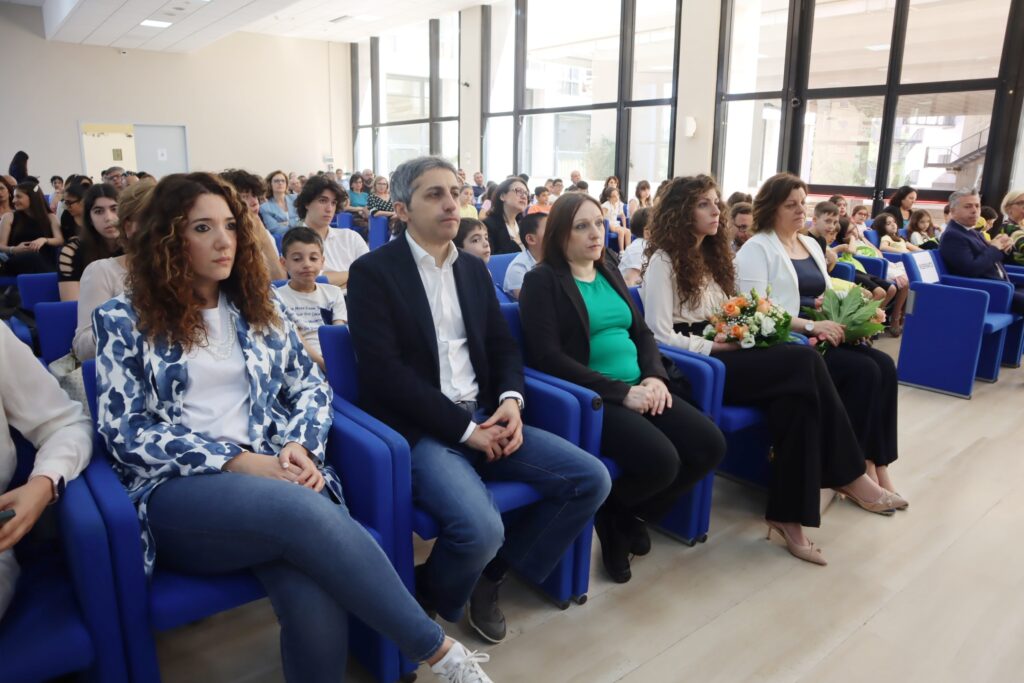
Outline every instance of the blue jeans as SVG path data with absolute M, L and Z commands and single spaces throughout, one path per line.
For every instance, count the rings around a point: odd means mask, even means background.
M 525 425 L 523 445 L 511 456 L 489 463 L 483 453 L 458 445 L 450 446 L 424 436 L 411 451 L 413 497 L 415 505 L 427 512 L 437 521 L 441 531 L 425 567 L 426 592 L 439 615 L 449 621 L 457 621 L 485 566 L 500 552 L 502 559 L 532 581 L 543 582 L 607 496 L 612 485 L 606 468 L 598 459 L 554 434 Z M 507 529 L 483 481 L 515 481 L 532 485 L 544 498 L 522 510 Z
M 336 682 L 344 680 L 347 656 L 347 616 L 349 612 L 394 642 L 411 661 L 424 661 L 442 645 L 445 634 L 439 625 L 428 618 L 398 577 L 384 552 L 362 526 L 352 519 L 345 505 L 333 502 L 325 490 L 321 495 L 292 483 L 235 473 L 225 473 L 175 478 L 156 488 L 149 502 L 149 520 L 156 544 L 158 565 L 190 574 L 219 574 L 250 568 L 266 589 L 281 625 L 282 664 L 287 682 Z

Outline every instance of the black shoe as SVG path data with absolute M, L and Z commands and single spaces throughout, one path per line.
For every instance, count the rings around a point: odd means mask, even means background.
M 492 643 L 501 643 L 505 638 L 507 633 L 506 620 L 498 604 L 498 594 L 500 586 L 503 580 L 495 582 L 482 575 L 471 594 L 467 615 L 470 626 L 483 638 Z
M 595 528 L 601 545 L 602 559 L 605 569 L 614 582 L 621 583 L 628 582 L 631 578 L 631 572 L 629 563 L 630 539 L 622 532 L 613 515 L 600 509 L 595 517 Z
M 630 552 L 636 556 L 643 556 L 649 553 L 651 549 L 651 540 L 648 531 L 646 522 L 632 515 L 628 515 L 623 521 L 624 528 L 630 542 Z
M 429 591 L 428 582 L 425 574 L 426 568 L 425 564 L 414 567 L 415 594 L 415 598 L 430 619 L 436 619 L 437 615 L 437 610 L 433 606 L 432 601 L 429 596 Z

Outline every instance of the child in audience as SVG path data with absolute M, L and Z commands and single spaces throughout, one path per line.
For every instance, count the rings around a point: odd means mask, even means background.
M 514 258 L 507 268 L 502 288 L 505 293 L 517 300 L 525 276 L 542 258 L 542 246 L 548 214 L 544 213 L 532 213 L 519 222 L 520 237 L 525 249 Z
M 267 591 L 280 619 L 283 677 L 291 683 L 344 680 L 347 658 L 347 622 L 350 613 L 395 642 L 411 661 L 427 660 L 445 681 L 489 680 L 476 663 L 488 658 L 468 653 L 424 613 L 376 542 L 346 511 L 339 479 L 324 458 L 331 417 L 331 392 L 272 296 L 252 217 L 229 185 L 209 173 L 167 175 L 155 186 L 130 249 L 128 291 L 97 309 L 97 424 L 140 519 L 146 572 L 152 574 L 155 563 L 179 573 L 214 575 L 250 569 Z
M 866 221 L 870 214 L 868 207 L 859 204 L 853 206 L 849 213 L 851 224 L 850 228 L 856 230 L 862 230 L 866 227 L 865 225 Z
M 642 273 L 645 262 L 644 255 L 649 235 L 648 221 L 652 209 L 646 208 L 640 208 L 633 214 L 630 225 L 633 236 L 633 242 L 622 252 L 619 263 L 619 269 L 627 285 L 631 287 L 638 286 L 642 283 Z
M 628 206 L 630 219 L 632 220 L 640 209 L 653 207 L 650 183 L 646 180 L 641 180 L 637 185 L 634 198 L 630 200 Z M 636 231 L 632 231 L 636 237 Z
M 908 230 L 908 234 L 911 244 L 918 247 L 923 250 L 938 249 L 939 243 L 937 228 L 932 221 L 931 216 L 926 210 L 919 209 L 914 211 L 910 219 Z
M 58 288 L 61 301 L 77 301 L 79 297 L 80 281 L 86 267 L 94 261 L 119 256 L 122 252 L 122 248 L 118 226 L 118 190 L 108 183 L 91 186 L 86 194 L 83 204 L 83 228 L 79 236 L 73 237 L 62 246 L 58 258 Z
M 535 188 L 536 202 L 530 206 L 527 212 L 529 214 L 541 213 L 546 214 L 550 211 L 550 189 L 546 186 L 539 186 Z
M 626 221 L 623 204 L 620 199 L 619 191 L 616 185 L 606 185 L 606 199 L 601 205 L 606 220 L 608 220 L 609 230 L 618 236 L 618 249 L 620 253 L 626 249 L 632 240 L 632 236 L 629 229 L 625 227 Z
M 458 231 L 453 241 L 456 247 L 465 251 L 483 260 L 485 264 L 490 260 L 491 252 L 487 228 L 481 221 L 469 218 L 462 218 L 460 222 Z
M 473 187 L 467 184 L 461 188 L 459 196 L 460 216 L 464 218 L 479 220 L 479 215 L 474 203 L 474 198 Z
M 891 253 L 904 253 L 921 251 L 920 248 L 910 243 L 900 236 L 897 226 L 895 218 L 887 213 L 882 213 L 875 217 L 872 227 L 877 231 L 880 236 L 880 248 L 882 252 Z
M 322 274 L 326 276 L 330 284 L 343 288 L 347 285 L 349 268 L 356 259 L 369 251 L 367 244 L 354 230 L 330 228 L 330 223 L 337 211 L 346 205 L 348 197 L 346 191 L 331 178 L 324 176 L 315 176 L 308 180 L 294 202 L 298 216 L 323 240 L 324 261 Z
M 341 289 L 329 284 L 317 283 L 316 279 L 323 267 L 323 243 L 319 236 L 309 228 L 299 227 L 289 231 L 283 238 L 281 262 L 289 278 L 287 284 L 274 290 L 277 296 L 291 314 L 291 318 L 298 326 L 306 348 L 312 358 L 322 370 L 326 370 L 321 348 L 318 331 L 321 326 L 345 324 L 347 317 L 344 293 Z
M 19 341 L 5 324 L 0 323 L 0 409 L 0 511 L 14 510 L 15 516 L 0 525 L 0 620 L 13 597 L 19 571 L 13 548 L 33 527 L 48 505 L 57 500 L 67 482 L 75 478 L 87 465 L 91 455 L 93 432 L 80 404 L 71 400 L 28 347 Z M 20 486 L 7 490 L 16 470 L 17 454 L 10 433 L 11 428 L 18 430 L 36 449 L 33 467 L 27 481 Z

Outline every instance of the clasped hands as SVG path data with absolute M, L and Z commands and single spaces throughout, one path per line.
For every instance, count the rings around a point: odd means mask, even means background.
M 664 410 L 672 407 L 672 397 L 666 384 L 660 379 L 653 377 L 647 377 L 641 383 L 630 388 L 623 402 L 624 407 L 642 414 L 648 414 L 653 416 L 662 414 Z
M 305 447 L 295 442 L 288 442 L 276 456 L 246 452 L 240 453 L 225 464 L 224 470 L 292 482 L 319 492 L 324 488 L 325 481 L 314 460 Z
M 13 246 L 10 250 L 10 253 L 15 254 L 33 252 L 39 252 L 47 243 L 47 239 L 42 237 L 31 241 L 27 241 Z
M 523 425 L 518 403 L 514 398 L 508 398 L 501 402 L 496 411 L 484 422 L 477 425 L 465 443 L 469 447 L 475 450 L 483 452 L 489 463 L 508 456 L 519 449 L 523 442 Z
M 1013 245 L 1011 237 L 1004 233 L 992 238 L 990 244 L 1003 252 L 1009 252 Z

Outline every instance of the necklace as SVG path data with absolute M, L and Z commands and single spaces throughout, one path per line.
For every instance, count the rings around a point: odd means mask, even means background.
M 235 324 L 232 316 L 227 312 L 226 307 L 219 307 L 218 311 L 221 321 L 220 330 L 228 332 L 215 339 L 211 339 L 207 330 L 206 342 L 199 347 L 207 353 L 217 361 L 226 361 L 232 354 L 236 341 L 237 333 Z

